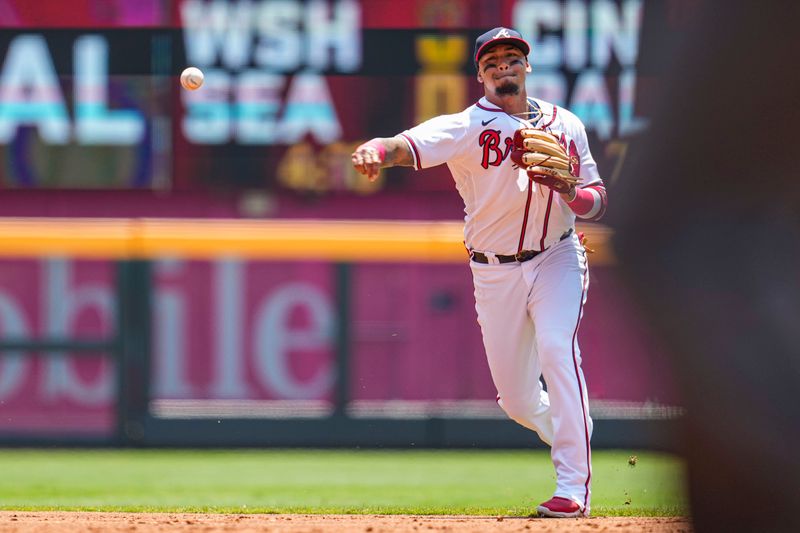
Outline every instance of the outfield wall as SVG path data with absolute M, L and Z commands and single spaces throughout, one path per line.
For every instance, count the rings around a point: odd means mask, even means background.
M 151 401 L 170 417 L 206 409 L 228 409 L 227 416 L 304 417 L 317 405 L 316 416 L 323 416 L 336 398 L 338 306 L 333 262 L 264 262 L 229 258 L 210 261 L 163 259 L 153 262 Z M 472 299 L 472 284 L 465 264 L 414 264 L 363 263 L 351 266 L 350 335 L 348 393 L 352 405 L 388 416 L 422 416 L 407 410 L 449 406 L 449 415 L 479 414 L 496 418 L 503 414 L 491 408 L 495 393 L 486 365 Z M 107 436 L 115 432 L 118 389 L 113 364 L 107 357 L 51 353 L 46 357 L 30 357 L 36 353 L 15 351 L 0 359 L 0 433 Z M 0 322 L 5 338 L 56 338 L 85 339 L 111 336 L 117 324 L 114 262 L 49 258 L 38 260 L 5 260 L 0 263 Z M 615 267 L 608 265 L 592 269 L 592 286 L 580 335 L 590 399 L 597 405 L 680 405 L 665 371 L 666 364 L 620 284 Z

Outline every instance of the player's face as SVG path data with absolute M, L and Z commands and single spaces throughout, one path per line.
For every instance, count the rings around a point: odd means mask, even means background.
M 478 81 L 483 83 L 487 93 L 493 93 L 499 96 L 515 94 L 519 92 L 520 87 L 524 86 L 526 73 L 531 71 L 531 67 L 522 51 L 514 46 L 506 44 L 499 44 L 489 49 L 480 59 L 478 65 Z

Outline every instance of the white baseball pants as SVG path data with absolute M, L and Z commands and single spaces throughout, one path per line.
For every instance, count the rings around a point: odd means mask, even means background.
M 482 264 L 471 261 L 477 313 L 491 374 L 498 393 L 498 403 L 513 420 L 538 433 L 541 439 L 551 446 L 551 456 L 556 470 L 557 486 L 554 495 L 574 500 L 589 514 L 591 486 L 591 460 L 590 441 L 592 425 L 577 339 L 577 332 L 587 294 L 589 279 L 586 253 L 574 232 L 571 237 L 557 243 L 544 252 L 524 263 Z M 547 391 L 542 390 L 541 375 L 547 384 Z

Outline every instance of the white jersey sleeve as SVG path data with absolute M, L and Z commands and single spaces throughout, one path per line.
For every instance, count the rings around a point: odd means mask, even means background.
M 580 160 L 580 174 L 581 182 L 580 187 L 585 187 L 595 185 L 602 185 L 602 180 L 599 173 L 597 165 L 591 153 L 585 127 L 579 117 L 570 111 L 564 108 L 558 108 L 557 112 L 563 130 L 570 139 L 574 141 L 577 149 Z
M 459 154 L 464 148 L 463 140 L 467 134 L 469 117 L 465 112 L 456 114 L 437 116 L 399 134 L 406 142 L 411 150 L 414 160 L 414 168 L 418 170 L 433 167 L 458 158 Z
M 580 186 L 585 187 L 593 185 L 602 184 L 602 180 L 599 173 L 596 163 L 590 151 L 585 128 L 582 123 L 579 123 L 579 127 L 575 133 L 575 140 L 580 159 L 580 177 L 582 180 Z

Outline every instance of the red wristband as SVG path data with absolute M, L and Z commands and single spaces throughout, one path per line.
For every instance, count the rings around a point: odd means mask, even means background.
M 381 142 L 376 139 L 373 139 L 363 144 L 362 144 L 360 148 L 371 147 L 377 150 L 380 157 L 381 162 L 385 161 L 386 157 L 386 150 L 385 146 Z
M 594 205 L 595 200 L 590 191 L 580 188 L 576 188 L 576 195 L 574 199 L 566 204 L 578 215 L 589 212 Z

